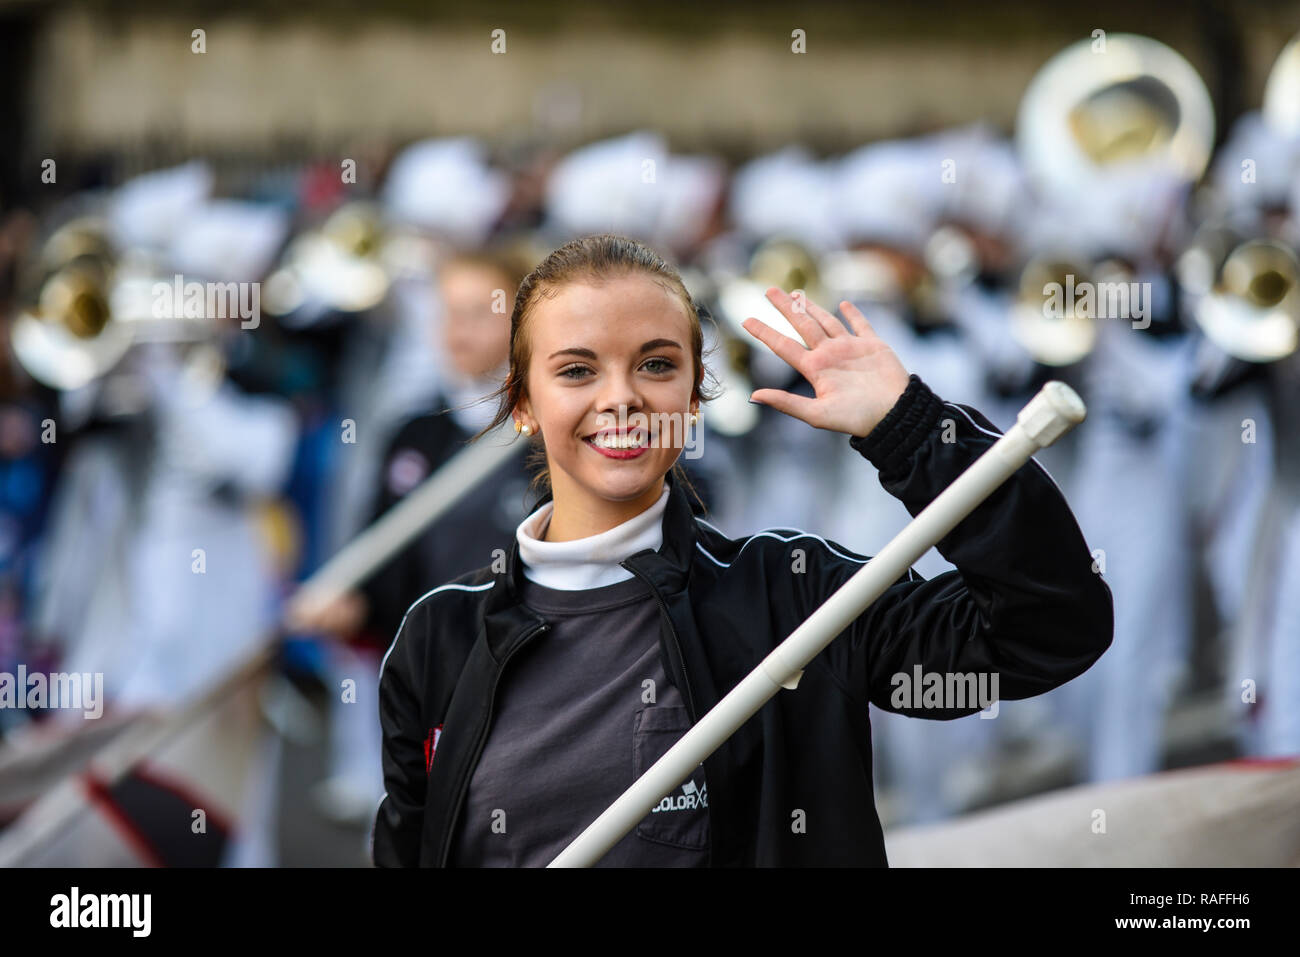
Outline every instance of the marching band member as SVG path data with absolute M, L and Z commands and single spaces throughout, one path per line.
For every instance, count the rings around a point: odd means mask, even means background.
M 336 551 L 359 532 L 369 518 L 387 441 L 402 422 L 429 407 L 449 370 L 438 345 L 439 299 L 435 288 L 437 261 L 452 246 L 476 247 L 489 239 L 510 201 L 511 187 L 507 176 L 489 164 L 484 146 L 470 136 L 420 140 L 400 152 L 393 160 L 378 199 L 383 218 L 382 229 L 407 229 L 430 241 L 416 258 L 431 260 L 405 275 L 390 275 L 386 299 L 365 314 L 365 331 L 344 375 L 338 403 L 339 417 L 356 423 L 348 445 L 335 464 L 336 477 L 328 511 L 333 518 L 328 551 Z
M 411 607 L 381 669 L 380 692 L 386 792 L 374 828 L 373 859 L 380 866 L 544 865 L 868 558 L 798 529 L 770 529 L 738 541 L 696 518 L 675 467 L 687 422 L 703 400 L 702 336 L 693 302 L 672 267 L 642 244 L 607 234 L 574 241 L 550 254 L 521 285 L 512 320 L 512 365 L 495 422 L 513 419 L 545 448 L 551 492 L 520 526 L 503 571 L 488 565 L 434 591 Z M 602 860 L 605 865 L 748 866 L 885 864 L 883 835 L 873 801 L 868 705 L 941 719 L 973 714 L 979 705 L 931 710 L 890 700 L 894 674 L 913 670 L 997 672 L 1006 699 L 1041 693 L 1084 672 L 1110 645 L 1113 611 L 1107 585 L 1090 571 L 1088 549 L 1059 490 L 1030 462 L 949 534 L 943 549 L 959 570 L 925 581 L 910 570 L 804 672 L 799 693 L 771 700 Z M 770 296 L 811 349 L 753 319 L 744 328 L 810 380 L 815 398 L 761 388 L 754 398 L 818 428 L 847 435 L 912 514 L 920 511 L 996 439 L 990 424 L 974 410 L 961 407 L 953 443 L 942 442 L 938 420 L 947 407 L 891 350 L 850 303 L 842 304 L 849 327 L 813 303 L 796 310 L 792 296 L 773 287 Z M 648 431 L 621 416 L 638 412 L 650 417 Z
M 1297 392 L 1296 325 L 1300 320 L 1295 303 L 1296 268 L 1272 275 L 1284 297 L 1271 309 L 1243 300 L 1240 271 L 1266 269 L 1243 258 L 1252 242 L 1275 242 L 1294 255 L 1298 247 L 1296 174 L 1300 169 L 1300 143 L 1290 114 L 1278 111 L 1266 92 L 1265 110 L 1243 115 L 1213 165 L 1207 224 L 1180 264 L 1188 271 L 1189 311 L 1200 320 L 1236 314 L 1237 323 L 1203 321 L 1192 389 L 1195 400 L 1195 517 L 1204 537 L 1209 576 L 1226 643 L 1224 689 L 1230 712 L 1238 719 L 1238 743 L 1251 756 L 1276 757 L 1300 753 L 1300 710 L 1294 703 L 1300 690 L 1300 644 L 1297 640 L 1295 583 L 1300 580 L 1300 558 L 1289 540 L 1296 528 L 1300 478 L 1289 441 Z M 1295 79 L 1284 69 L 1282 56 L 1267 88 L 1294 88 Z M 1264 335 L 1288 312 L 1293 325 L 1289 339 Z M 1228 283 L 1227 267 L 1238 271 L 1237 281 Z
M 1173 49 L 1146 36 L 1111 35 L 1102 56 L 1091 41 L 1076 41 L 1041 67 L 1022 97 L 1016 125 L 1016 147 L 1041 207 L 1034 214 L 1050 239 L 1065 242 L 1084 262 L 1041 286 L 1045 297 L 1016 322 L 1022 335 L 1072 346 L 1071 355 L 1046 358 L 1075 375 L 1090 413 L 1072 440 L 1076 453 L 1070 476 L 1080 524 L 1094 553 L 1095 573 L 1106 577 L 1117 598 L 1114 653 L 1085 679 L 1053 696 L 1075 725 L 1089 729 L 1085 770 L 1091 781 L 1145 774 L 1162 768 L 1165 720 L 1177 688 L 1184 682 L 1192 632 L 1191 545 L 1186 533 L 1187 401 L 1184 376 L 1192 345 L 1177 314 L 1178 297 L 1169 276 L 1170 252 L 1180 243 L 1189 189 L 1205 170 L 1213 143 L 1214 105 L 1196 70 Z
M 225 378 L 224 354 L 231 340 L 259 324 L 256 289 L 287 229 L 283 214 L 274 209 L 226 200 L 200 202 L 176 222 L 174 204 L 153 201 L 134 185 L 125 192 L 136 217 L 168 220 L 166 247 L 144 250 L 153 264 L 136 275 L 123 263 L 112 297 L 113 322 L 185 324 L 181 342 L 149 341 L 133 346 L 106 380 L 92 384 L 102 395 L 129 397 L 140 444 L 105 457 L 72 460 L 62 480 L 74 494 L 60 498 L 46 586 L 64 587 L 70 559 L 89 551 L 100 567 L 81 587 L 42 596 L 52 609 L 66 603 L 66 594 L 90 593 L 79 620 L 57 610 L 50 618 L 68 643 L 62 666 L 74 672 L 103 673 L 105 700 L 122 711 L 179 709 L 261 647 L 278 628 L 278 603 L 285 570 L 277 566 L 267 535 L 264 506 L 279 494 L 287 478 L 299 428 L 292 408 L 277 397 L 247 395 Z M 275 794 L 279 740 L 263 731 L 253 771 L 237 834 L 227 850 L 227 863 L 274 863 Z M 102 525 L 106 505 L 108 552 L 91 550 L 84 536 Z M 168 193 L 172 178 L 158 178 Z M 120 232 L 140 237 L 148 229 Z

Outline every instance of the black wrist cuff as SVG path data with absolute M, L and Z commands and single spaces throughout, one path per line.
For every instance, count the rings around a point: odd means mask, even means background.
M 943 402 L 921 379 L 916 373 L 909 376 L 908 386 L 887 414 L 866 437 L 851 437 L 850 445 L 870 461 L 883 476 L 898 472 L 904 467 L 914 451 L 934 433 L 943 415 Z

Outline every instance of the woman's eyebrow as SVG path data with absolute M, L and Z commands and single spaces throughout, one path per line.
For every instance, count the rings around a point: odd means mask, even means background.
M 682 351 L 681 346 L 676 341 L 661 338 L 648 341 L 640 347 L 638 355 L 661 348 L 674 348 Z M 552 353 L 547 359 L 552 359 L 562 355 L 573 355 L 594 360 L 598 357 L 595 352 L 589 349 L 581 347 L 571 347 Z

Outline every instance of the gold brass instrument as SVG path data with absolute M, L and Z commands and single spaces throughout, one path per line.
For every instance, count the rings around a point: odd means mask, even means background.
M 440 250 L 438 243 L 416 230 L 396 228 L 386 222 L 381 208 L 372 202 L 358 201 L 343 204 L 328 217 L 319 229 L 306 231 L 291 243 L 280 266 L 266 279 L 262 304 L 271 315 L 288 316 L 304 304 L 344 313 L 366 312 L 383 302 L 395 280 L 405 277 L 428 278 Z
M 15 357 L 33 378 L 53 388 L 62 390 L 80 388 L 104 374 L 122 358 L 131 343 L 128 335 L 111 319 L 110 288 L 117 257 L 105 220 L 83 216 L 62 225 L 47 238 L 26 277 L 25 284 L 38 286 L 34 304 L 16 315 L 9 330 Z
M 1043 255 L 1030 260 L 1022 270 L 1016 299 L 1011 311 L 1011 332 L 1037 363 L 1055 367 L 1064 367 L 1079 362 L 1091 352 L 1096 340 L 1095 316 L 1080 307 L 1074 292 L 1083 283 L 1092 283 L 1092 268 L 1080 260 L 1054 255 Z
M 1102 38 L 1078 41 L 1052 57 L 1030 82 L 1018 110 L 1016 144 L 1028 178 L 1045 209 L 1040 215 L 1059 215 L 1068 225 L 1058 248 L 1074 250 L 1070 255 L 1038 254 L 1023 267 L 1011 332 L 1042 364 L 1068 366 L 1090 353 L 1096 340 L 1095 317 L 1082 315 L 1071 300 L 1054 310 L 1043 289 L 1057 283 L 1062 290 L 1101 278 L 1098 266 L 1082 263 L 1077 252 L 1106 237 L 1132 238 L 1133 231 L 1156 229 L 1155 221 L 1132 212 L 1147 200 L 1145 175 L 1189 185 L 1202 177 L 1212 155 L 1215 126 L 1210 94 L 1194 68 L 1172 48 L 1150 38 L 1132 34 L 1110 34 Z
M 1176 264 L 1180 283 L 1191 300 L 1193 318 L 1207 337 L 1228 355 L 1247 361 L 1266 364 L 1292 355 L 1300 344 L 1300 261 L 1290 247 L 1270 239 L 1248 236 L 1226 225 L 1204 226 Z
M 1242 224 L 1215 221 L 1202 227 L 1177 262 L 1179 282 L 1190 301 L 1193 318 L 1209 340 L 1229 355 L 1248 362 L 1268 363 L 1293 355 L 1300 345 L 1300 264 L 1292 247 L 1265 237 L 1265 223 L 1253 220 Z M 1286 44 L 1271 69 L 1264 90 L 1261 113 L 1267 127 L 1282 138 L 1300 137 L 1300 35 Z
M 149 342 L 170 343 L 185 353 L 184 372 L 205 385 L 214 385 L 224 372 L 224 361 L 217 343 L 218 326 L 211 320 L 160 309 L 155 292 L 156 284 L 167 281 L 151 262 L 135 254 L 119 257 L 101 220 L 77 219 L 56 230 L 45 242 L 33 269 L 38 284 L 32 304 L 17 313 L 9 329 L 15 356 L 31 377 L 56 390 L 77 390 L 109 374 L 134 345 Z
M 788 381 L 789 366 L 765 350 L 755 350 L 751 344 L 753 338 L 741 325 L 746 318 L 753 317 L 802 344 L 802 336 L 764 295 L 767 288 L 777 286 L 789 293 L 801 288 L 809 299 L 824 306 L 824 292 L 817 261 L 802 243 L 783 237 L 773 237 L 761 243 L 751 256 L 746 274 L 720 283 L 717 294 L 721 361 L 713 368 L 723 388 L 722 394 L 710 404 L 709 426 L 725 435 L 742 435 L 758 425 L 761 409 L 748 401 L 750 393 L 759 387 L 783 387 Z
M 41 288 L 37 306 L 16 316 L 10 331 L 15 356 L 32 377 L 54 389 L 67 390 L 79 388 L 102 376 L 120 360 L 130 346 L 130 339 L 118 323 L 112 323 L 107 288 L 103 279 L 91 270 L 70 264 L 55 272 Z
M 1194 68 L 1172 48 L 1150 38 L 1133 34 L 1112 34 L 1097 40 L 1081 40 L 1052 57 L 1031 81 L 1020 103 L 1017 120 L 1017 146 L 1030 181 L 1048 197 L 1065 197 L 1093 187 L 1107 187 L 1115 175 L 1137 167 L 1153 167 L 1192 183 L 1201 177 L 1213 152 L 1214 118 L 1210 94 Z M 1094 49 L 1102 41 L 1105 49 Z

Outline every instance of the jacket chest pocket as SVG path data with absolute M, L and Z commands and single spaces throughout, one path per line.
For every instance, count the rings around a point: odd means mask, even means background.
M 691 777 L 675 788 L 654 807 L 637 826 L 636 833 L 641 838 L 663 844 L 690 850 L 705 850 L 709 843 L 708 795 L 703 766 L 701 766 L 696 768 Z M 634 777 L 639 778 L 690 729 L 689 715 L 685 707 L 660 705 L 646 708 L 634 713 L 633 753 Z

